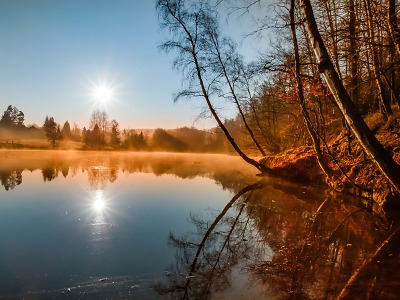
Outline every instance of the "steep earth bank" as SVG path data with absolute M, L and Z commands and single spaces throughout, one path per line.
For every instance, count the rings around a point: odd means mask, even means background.
M 314 151 L 312 147 L 303 147 L 289 150 L 281 154 L 274 156 L 268 156 L 261 159 L 261 163 L 266 166 L 271 170 L 271 174 L 293 181 L 315 185 L 327 185 L 338 191 L 368 198 L 373 200 L 380 205 L 392 203 L 396 204 L 400 206 L 400 195 L 396 195 L 390 185 L 370 159 L 365 154 L 358 142 L 353 137 L 349 140 L 348 136 L 344 130 L 337 130 L 330 128 L 330 133 L 327 139 L 330 150 L 330 154 L 325 151 L 324 157 L 329 166 L 333 171 L 333 176 L 328 180 L 320 168 Z M 370 128 L 398 164 L 400 164 L 400 111 L 398 109 L 394 115 L 385 120 L 379 113 L 369 115 L 366 120 Z

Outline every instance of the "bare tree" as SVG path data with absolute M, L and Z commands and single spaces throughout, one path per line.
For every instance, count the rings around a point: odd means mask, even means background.
M 90 120 L 90 129 L 94 131 L 95 126 L 97 125 L 100 131 L 100 138 L 99 145 L 105 143 L 105 139 L 106 133 L 108 130 L 110 126 L 109 118 L 107 113 L 103 110 L 104 111 L 100 111 L 99 109 L 96 109 L 92 114 Z
M 217 79 L 216 82 L 222 79 L 222 90 L 225 85 L 228 89 L 228 93 L 236 105 L 239 114 L 247 131 L 257 148 L 264 157 L 266 154 L 254 134 L 248 123 L 240 102 L 239 90 L 241 85 L 248 82 L 242 61 L 236 51 L 234 43 L 231 39 L 221 37 L 220 33 L 217 26 L 217 20 L 208 14 L 204 23 L 205 31 L 206 43 L 210 45 L 204 49 L 209 50 L 210 63 Z M 223 90 L 221 92 L 225 94 Z
M 173 0 L 157 0 L 157 8 L 163 21 L 161 26 L 167 29 L 171 35 L 170 39 L 160 47 L 167 52 L 177 51 L 177 55 L 173 66 L 183 71 L 188 78 L 188 88 L 184 90 L 177 95 L 176 100 L 182 97 L 203 97 L 210 112 L 232 146 L 239 155 L 248 163 L 254 166 L 262 172 L 266 172 L 267 168 L 244 153 L 237 144 L 220 118 L 212 102 L 212 98 L 218 93 L 218 85 L 219 75 L 215 75 L 212 71 L 213 66 L 208 64 L 212 61 L 208 49 L 209 44 L 205 38 L 205 34 L 206 30 L 209 26 L 209 22 L 214 22 L 217 27 L 216 19 L 212 16 L 212 12 L 205 2 L 201 1 L 194 3 L 186 3 L 185 1 Z

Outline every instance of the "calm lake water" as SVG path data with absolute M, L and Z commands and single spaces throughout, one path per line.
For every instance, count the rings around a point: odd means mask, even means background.
M 391 232 L 394 226 L 385 217 L 374 214 L 358 204 L 360 200 L 333 195 L 329 191 L 287 183 L 279 179 L 257 177 L 255 170 L 236 157 L 213 155 L 131 153 L 40 151 L 0 151 L 0 282 L 0 299 L 273 299 L 334 299 L 351 275 Z M 351 290 L 352 298 L 365 299 L 369 297 L 394 300 L 400 293 L 399 267 L 398 247 L 398 243 L 387 248 L 364 273 L 360 282 L 356 282 Z

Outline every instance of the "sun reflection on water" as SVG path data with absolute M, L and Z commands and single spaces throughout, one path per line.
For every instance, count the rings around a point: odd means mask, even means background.
M 104 252 L 104 250 L 110 238 L 110 230 L 113 226 L 111 222 L 110 215 L 109 206 L 110 202 L 104 190 L 100 189 L 94 191 L 90 198 L 89 207 L 88 221 L 89 237 L 88 241 L 90 245 L 89 247 L 91 255 L 99 255 Z
M 92 203 L 92 207 L 95 212 L 98 213 L 103 213 L 106 207 L 106 202 L 104 196 L 104 194 L 102 190 L 96 190 L 96 193 Z

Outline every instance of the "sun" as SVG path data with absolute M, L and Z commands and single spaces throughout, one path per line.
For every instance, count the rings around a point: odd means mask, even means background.
M 102 85 L 97 85 L 93 87 L 92 95 L 95 100 L 99 102 L 104 104 L 107 103 L 113 99 L 114 95 L 114 90 L 111 86 L 104 84 L 100 84 Z

